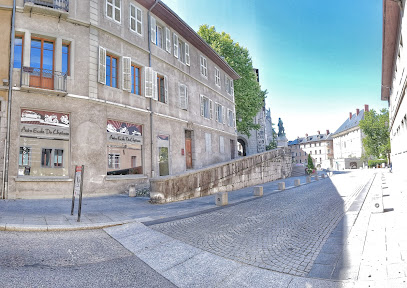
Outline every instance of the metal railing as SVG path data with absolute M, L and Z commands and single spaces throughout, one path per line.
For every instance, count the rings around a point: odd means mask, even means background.
M 55 9 L 62 10 L 68 12 L 69 12 L 69 0 L 24 0 L 24 3 L 28 3 L 27 2 L 42 6 Z
M 24 66 L 22 67 L 20 83 L 21 86 L 26 86 L 45 89 L 61 91 L 66 92 L 67 90 L 67 77 L 66 73 L 44 69 Z

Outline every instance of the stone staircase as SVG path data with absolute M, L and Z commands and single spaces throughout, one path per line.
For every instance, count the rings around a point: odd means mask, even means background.
M 305 167 L 301 166 L 292 165 L 292 171 L 291 176 L 294 177 L 302 176 L 306 175 L 305 171 Z

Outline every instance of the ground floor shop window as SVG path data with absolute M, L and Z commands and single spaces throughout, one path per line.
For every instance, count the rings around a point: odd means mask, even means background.
M 69 121 L 69 114 L 63 113 L 34 110 L 22 109 L 21 113 L 20 133 L 19 144 L 20 142 L 18 164 L 18 176 L 69 176 L 69 170 L 69 147 L 70 134 Z
M 143 174 L 143 166 L 142 147 L 143 142 L 142 135 L 142 127 L 141 125 L 112 120 L 107 120 L 107 175 L 122 175 Z

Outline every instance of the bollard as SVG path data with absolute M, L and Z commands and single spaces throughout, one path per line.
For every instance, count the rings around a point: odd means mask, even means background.
M 285 182 L 282 182 L 278 183 L 278 189 L 281 190 L 285 190 Z
M 218 206 L 223 206 L 228 204 L 228 193 L 226 192 L 220 192 L 215 195 L 215 204 Z
M 300 179 L 295 179 L 294 182 L 295 187 L 296 186 L 300 186 Z
M 311 178 L 312 177 L 308 176 L 306 178 L 306 183 L 310 183 L 311 182 Z
M 315 180 L 318 181 L 319 181 L 319 177 L 317 173 L 315 176 Z
M 321 177 L 323 180 L 325 178 L 325 174 L 322 174 Z
M 263 187 L 261 186 L 254 186 L 254 196 L 263 196 Z
M 131 185 L 129 188 L 129 197 L 135 197 L 136 195 L 136 189 L 134 185 Z

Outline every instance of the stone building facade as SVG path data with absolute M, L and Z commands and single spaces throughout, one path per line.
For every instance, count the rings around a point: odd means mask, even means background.
M 7 198 L 71 197 L 75 165 L 84 165 L 84 195 L 100 195 L 124 192 L 130 184 L 138 186 L 148 185 L 151 178 L 175 174 L 233 159 L 236 153 L 235 112 L 233 82 L 240 76 L 177 15 L 161 1 L 145 0 L 73 0 L 53 1 L 17 0 L 15 56 L 22 62 L 14 66 L 13 99 L 11 119 L 10 158 Z
M 11 0 L 0 0 L 0 75 L 0 152 L 0 174 L 1 184 L 0 191 L 0 200 L 5 197 L 4 181 L 5 153 L 5 143 L 7 132 L 7 121 L 8 97 L 10 85 L 9 86 L 10 54 L 10 46 L 11 28 L 13 1 Z
M 294 140 L 288 142 L 288 146 L 292 157 L 292 162 L 296 164 L 302 164 L 307 165 L 308 161 L 308 155 L 312 155 L 311 156 L 313 160 L 315 168 L 324 168 L 322 169 L 332 168 L 334 151 L 333 150 L 333 141 L 329 130 L 326 130 L 326 134 L 321 134 L 319 130 L 316 135 L 309 136 L 307 133 L 303 138 L 298 137 Z
M 360 168 L 365 166 L 365 164 L 361 159 L 364 152 L 362 140 L 364 136 L 359 126 L 359 122 L 364 119 L 364 115 L 365 111 L 369 111 L 369 106 L 365 105 L 363 110 L 356 109 L 356 113 L 349 112 L 349 116 L 337 130 L 332 134 L 334 148 L 334 169 L 340 170 L 347 169 L 355 169 Z
M 388 101 L 389 109 L 389 125 L 390 131 L 391 153 L 390 159 L 394 172 L 405 175 L 405 163 L 407 163 L 407 101 L 405 98 L 407 79 L 405 70 L 407 67 L 407 55 L 404 46 L 403 40 L 407 39 L 407 24 L 404 20 L 405 6 L 405 0 L 401 1 L 397 1 L 383 0 L 383 38 L 382 63 L 381 100 Z

